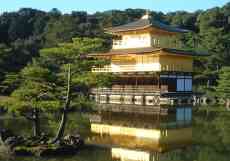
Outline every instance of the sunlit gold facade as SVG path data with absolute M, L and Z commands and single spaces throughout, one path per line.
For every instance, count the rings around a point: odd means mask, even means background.
M 187 56 L 170 54 L 170 53 L 162 51 L 158 51 L 157 53 L 147 54 L 142 53 L 144 54 L 139 53 L 138 55 L 131 54 L 127 55 L 114 55 L 110 57 L 111 63 L 111 64 L 104 67 L 96 67 L 92 68 L 93 73 L 94 72 L 103 72 L 101 73 L 108 72 L 114 73 L 131 72 L 192 72 L 193 70 L 193 57 L 191 56 Z
M 108 33 L 114 35 L 112 50 L 106 53 L 100 53 L 90 54 L 90 57 L 109 60 L 110 64 L 103 66 L 96 66 L 92 68 L 92 72 L 99 73 L 112 73 L 117 77 L 112 83 L 112 87 L 98 88 L 93 88 L 91 91 L 92 95 L 90 96 L 99 104 L 112 104 L 119 105 L 157 106 L 166 105 L 191 104 L 193 97 L 193 78 L 192 74 L 193 70 L 193 56 L 197 54 L 192 51 L 183 50 L 183 46 L 179 38 L 180 34 L 189 32 L 186 30 L 180 29 L 165 25 L 161 23 L 152 21 L 151 16 L 144 15 L 140 20 L 124 25 L 107 29 L 106 30 Z

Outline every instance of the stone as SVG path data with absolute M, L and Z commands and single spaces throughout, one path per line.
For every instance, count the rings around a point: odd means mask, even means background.
M 64 143 L 69 146 L 80 147 L 84 145 L 84 143 L 82 139 L 81 140 L 80 135 L 76 134 L 78 135 L 68 135 L 64 137 Z
M 29 156 L 33 155 L 38 156 L 46 156 L 67 155 L 73 155 L 84 145 L 84 141 L 81 139 L 80 135 L 68 135 L 63 138 L 64 139 L 59 141 L 55 144 L 49 144 L 48 141 L 49 137 L 47 135 L 43 134 L 42 133 L 41 137 L 36 137 L 24 138 L 20 136 L 14 136 L 13 134 L 6 130 L 2 130 L 1 133 L 2 138 L 4 146 L 9 147 L 9 150 L 14 154 L 18 156 Z

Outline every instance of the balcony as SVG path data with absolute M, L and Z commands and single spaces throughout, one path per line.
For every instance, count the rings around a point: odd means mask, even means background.
M 115 73 L 124 72 L 147 72 L 156 71 L 160 71 L 160 67 L 159 64 L 155 64 L 157 65 L 118 65 L 114 66 L 110 65 L 112 66 L 96 67 L 92 68 L 92 72 L 103 73 L 107 73 L 111 72 Z
M 151 106 L 155 105 L 157 106 L 161 104 L 166 104 L 170 103 L 168 99 L 162 98 L 161 99 L 161 94 L 166 93 L 167 93 L 168 89 L 168 86 L 163 86 L 159 87 L 156 85 L 145 85 L 133 86 L 127 85 L 122 87 L 118 87 L 118 85 L 117 85 L 110 88 L 97 88 L 91 89 L 91 98 L 97 102 L 97 103 L 104 104 L 113 104 L 134 105 L 147 105 Z
M 91 91 L 91 93 L 98 94 L 98 93 L 103 94 L 132 94 L 136 93 L 140 94 L 151 93 L 163 93 L 168 92 L 168 86 L 162 84 L 160 88 L 158 85 L 140 85 L 136 87 L 134 86 L 128 86 L 130 85 L 122 86 L 116 85 L 111 88 L 93 88 Z
M 184 71 L 184 67 L 182 65 L 178 64 L 177 65 L 173 64 L 165 65 L 161 65 L 160 63 L 156 63 L 154 64 L 130 65 L 122 65 L 112 66 L 110 65 L 102 67 L 94 67 L 92 68 L 92 72 L 99 73 L 114 73 L 131 72 L 151 72 L 168 71 Z

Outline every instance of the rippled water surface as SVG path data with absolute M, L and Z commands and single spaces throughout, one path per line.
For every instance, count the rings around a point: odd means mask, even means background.
M 2 160 L 27 161 L 113 161 L 181 161 L 229 161 L 230 147 L 230 114 L 220 107 L 202 107 L 193 109 L 189 107 L 183 108 L 181 107 L 171 111 L 167 114 L 163 113 L 147 114 L 112 113 L 108 112 L 92 113 L 83 114 L 75 113 L 71 114 L 68 122 L 67 133 L 81 133 L 85 140 L 86 144 L 85 148 L 80 150 L 75 156 L 56 157 L 48 158 L 30 157 L 2 158 Z M 22 118 L 14 118 L 3 115 L 0 120 L 0 128 L 9 128 L 18 134 L 27 135 L 31 133 L 31 126 L 27 121 Z M 48 133 L 53 134 L 57 126 L 57 120 L 53 119 L 47 119 L 52 116 L 45 116 L 43 120 L 43 129 Z

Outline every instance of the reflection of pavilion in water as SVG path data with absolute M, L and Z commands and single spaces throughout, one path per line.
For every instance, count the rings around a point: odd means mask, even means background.
M 113 158 L 123 161 L 128 160 L 138 160 L 149 161 L 160 160 L 159 157 L 165 154 L 161 152 L 165 152 L 180 148 L 186 147 L 191 144 L 192 140 L 192 130 L 191 126 L 192 118 L 192 113 L 191 108 L 177 108 L 176 112 L 171 114 L 165 115 L 156 114 L 154 115 L 132 114 L 118 113 L 104 113 L 93 115 L 91 118 L 91 131 L 92 135 L 87 139 L 87 143 L 97 145 L 104 147 L 111 148 L 111 154 Z

